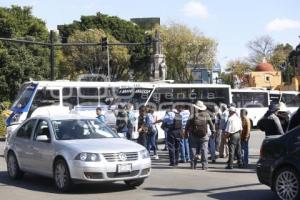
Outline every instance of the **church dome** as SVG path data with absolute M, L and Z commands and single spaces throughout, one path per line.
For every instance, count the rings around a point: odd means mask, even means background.
M 274 70 L 273 66 L 269 63 L 267 63 L 264 59 L 264 61 L 256 66 L 255 71 L 258 72 L 263 72 L 274 71 Z

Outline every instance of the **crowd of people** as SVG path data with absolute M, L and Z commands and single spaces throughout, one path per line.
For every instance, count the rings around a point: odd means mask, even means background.
M 168 151 L 169 155 L 169 165 L 175 167 L 180 163 L 190 163 L 191 169 L 196 169 L 199 161 L 203 170 L 208 169 L 208 163 L 209 153 L 212 164 L 217 162 L 217 158 L 228 158 L 226 169 L 233 169 L 234 165 L 234 160 L 237 160 L 237 167 L 242 168 L 247 168 L 249 163 L 249 143 L 251 126 L 251 122 L 247 115 L 247 109 L 241 109 L 239 113 L 234 105 L 221 104 L 220 106 L 207 107 L 202 101 L 198 101 L 193 106 L 187 105 L 167 106 L 165 114 L 162 119 L 158 119 L 154 114 L 154 108 L 147 106 L 143 106 L 139 108 L 138 125 L 137 130 L 139 134 L 137 142 L 147 148 L 149 152 L 153 153 L 153 159 L 159 159 L 157 143 L 157 135 L 158 133 L 157 126 L 160 125 L 165 134 L 165 146 L 163 150 Z M 273 135 L 280 135 L 300 124 L 300 107 L 291 119 L 284 103 L 278 103 L 272 103 L 263 118 L 259 120 L 257 126 L 263 131 L 265 131 L 266 136 Z M 124 133 L 127 139 L 132 139 L 133 126 L 135 119 L 131 103 L 124 106 L 119 106 L 116 114 L 116 125 L 118 133 Z M 96 113 L 99 120 L 105 123 L 105 117 L 102 113 L 101 108 L 97 108 Z

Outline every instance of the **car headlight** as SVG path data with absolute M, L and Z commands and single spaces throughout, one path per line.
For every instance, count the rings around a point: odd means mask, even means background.
M 95 153 L 88 153 L 84 152 L 79 154 L 75 157 L 75 160 L 77 160 L 89 162 L 94 162 L 101 161 L 100 156 L 99 154 Z
M 148 150 L 144 149 L 145 150 L 140 151 L 140 154 L 142 158 L 143 159 L 151 158 L 150 157 Z

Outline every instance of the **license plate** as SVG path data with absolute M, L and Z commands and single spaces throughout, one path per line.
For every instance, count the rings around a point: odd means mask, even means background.
M 130 164 L 120 164 L 118 165 L 117 166 L 117 173 L 127 173 L 132 171 L 132 165 Z

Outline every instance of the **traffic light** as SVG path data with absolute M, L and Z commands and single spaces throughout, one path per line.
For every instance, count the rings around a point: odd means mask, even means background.
M 107 37 L 102 37 L 101 39 L 101 43 L 102 51 L 106 51 L 107 49 L 108 44 L 108 40 Z

